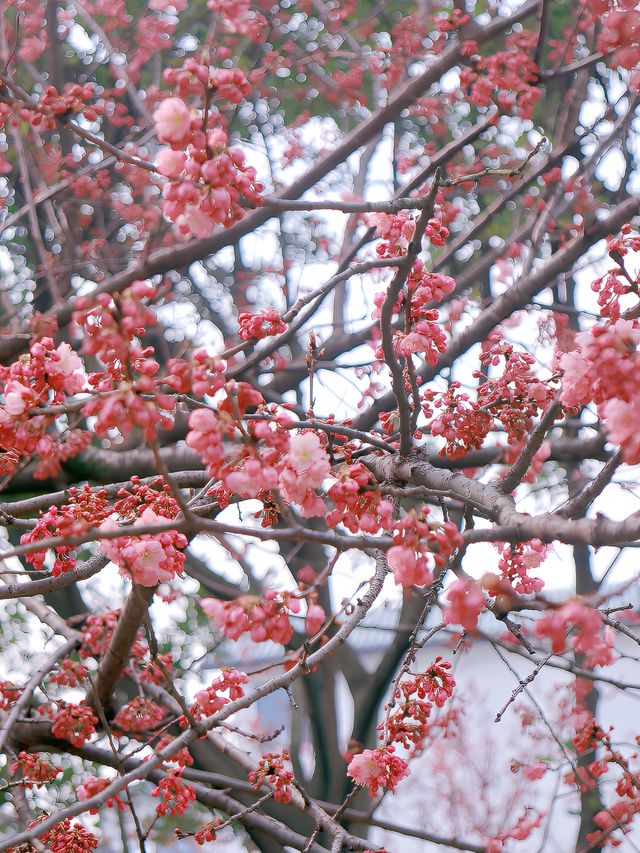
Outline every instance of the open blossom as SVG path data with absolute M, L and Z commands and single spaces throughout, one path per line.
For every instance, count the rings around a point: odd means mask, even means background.
M 181 151 L 176 151 L 170 148 L 163 148 L 156 154 L 156 167 L 163 176 L 170 178 L 177 178 L 181 173 L 184 168 L 186 161 L 186 154 Z
M 144 534 L 140 536 L 126 536 L 101 540 L 101 547 L 105 555 L 120 568 L 122 574 L 130 575 L 136 583 L 146 586 L 154 586 L 159 583 L 170 580 L 184 568 L 185 556 L 179 549 L 186 548 L 187 540 L 184 535 L 176 531 L 167 531 L 157 534 Z M 155 513 L 151 508 L 147 507 L 134 523 L 133 527 L 148 526 L 166 524 L 167 519 Z M 102 524 L 100 529 L 104 531 L 117 529 L 115 523 L 109 520 Z
M 191 112 L 188 106 L 180 97 L 169 97 L 160 103 L 153 115 L 158 139 L 162 142 L 180 144 L 188 138 L 191 120 Z
M 262 599 L 249 594 L 230 601 L 224 602 L 214 598 L 205 598 L 201 600 L 202 609 L 215 625 L 230 639 L 236 640 L 245 633 L 249 633 L 252 641 L 257 643 L 269 640 L 281 644 L 287 644 L 293 635 L 293 630 L 289 618 L 289 613 L 298 613 L 300 609 L 300 599 L 288 593 L 268 589 Z
M 330 465 L 328 456 L 321 444 L 319 437 L 314 432 L 302 432 L 291 437 L 290 448 L 284 459 L 280 474 L 280 484 L 284 497 L 291 502 L 299 505 L 303 516 L 310 517 L 326 514 L 326 505 L 313 490 L 321 485 L 330 472 Z
M 414 585 L 421 586 L 429 584 L 433 581 L 433 573 L 430 565 L 425 557 L 412 548 L 401 546 L 392 546 L 387 553 L 388 563 L 397 584 L 405 587 L 409 587 Z
M 551 641 L 552 651 L 557 654 L 565 650 L 570 629 L 574 628 L 571 634 L 571 644 L 576 651 L 584 654 L 590 666 L 603 666 L 612 664 L 615 659 L 612 634 L 610 630 L 605 630 L 600 613 L 578 600 L 574 600 L 548 612 L 535 623 L 535 634 L 540 637 L 548 637 Z
M 589 400 L 592 392 L 592 385 L 589 373 L 589 365 L 578 351 L 574 350 L 562 355 L 560 359 L 560 366 L 564 373 L 562 381 L 562 387 L 560 398 L 563 404 L 569 408 L 573 408 L 582 405 Z
M 5 399 L 4 407 L 10 416 L 19 416 L 24 414 L 26 410 L 36 404 L 36 396 L 32 389 L 27 387 L 18 381 L 11 380 L 6 384 L 4 393 Z
M 50 385 L 56 389 L 61 388 L 68 394 L 76 394 L 83 389 L 86 379 L 83 363 L 80 357 L 67 342 L 63 342 L 44 360 L 44 365 Z
M 608 439 L 621 447 L 624 462 L 628 464 L 636 464 L 640 462 L 640 407 L 636 401 L 627 402 L 619 399 L 613 399 L 607 401 L 599 407 L 599 411 L 604 419 Z
M 475 631 L 479 614 L 485 605 L 485 597 L 479 584 L 474 581 L 459 579 L 450 584 L 446 591 L 447 604 L 443 608 L 443 620 L 448 624 L 459 624 L 467 631 Z
M 368 787 L 370 796 L 375 797 L 381 787 L 393 791 L 401 780 L 409 775 L 407 762 L 394 755 L 394 746 L 388 746 L 372 750 L 368 749 L 354 756 L 350 761 L 347 772 L 357 785 L 364 787 Z

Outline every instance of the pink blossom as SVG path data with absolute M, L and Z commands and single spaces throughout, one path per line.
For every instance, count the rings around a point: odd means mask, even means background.
M 45 361 L 45 366 L 50 384 L 57 388 L 61 387 L 67 394 L 75 394 L 82 390 L 86 381 L 86 377 L 82 360 L 67 342 L 62 342 Z
M 611 442 L 620 446 L 623 452 L 623 461 L 628 464 L 637 464 L 640 460 L 640 407 L 636 401 L 626 402 L 619 399 L 612 399 L 607 401 L 600 406 L 600 411 L 605 421 L 607 436 Z
M 305 621 L 305 630 L 307 634 L 311 636 L 317 633 L 323 625 L 326 619 L 326 615 L 323 608 L 318 603 L 310 603 L 307 607 L 307 611 Z
M 330 472 L 329 459 L 316 434 L 311 432 L 298 433 L 291 437 L 289 450 L 284 458 L 280 473 L 280 487 L 284 496 L 288 501 L 298 504 L 304 517 L 314 517 L 326 514 L 326 505 L 313 490 L 321 485 Z
M 211 235 L 215 225 L 216 221 L 196 205 L 186 205 L 183 213 L 176 218 L 176 225 L 180 233 L 185 237 L 192 236 L 198 239 L 203 239 Z
M 357 785 L 364 787 L 368 787 L 370 796 L 375 797 L 380 787 L 390 790 L 394 790 L 398 782 L 409 775 L 407 762 L 395 756 L 393 746 L 372 750 L 368 749 L 354 756 L 350 761 L 347 772 Z
M 421 586 L 429 584 L 433 581 L 433 574 L 424 556 L 417 554 L 414 549 L 394 544 L 387 552 L 387 559 L 397 584 L 405 587 L 409 587 L 414 585 Z
M 19 416 L 24 414 L 35 402 L 35 395 L 33 391 L 19 382 L 12 380 L 6 383 L 4 392 L 5 398 L 5 403 L 4 408 L 11 416 Z
M 321 445 L 319 437 L 314 432 L 304 432 L 293 435 L 290 442 L 290 449 L 286 456 L 286 465 L 298 475 L 303 476 L 307 487 L 312 488 L 319 487 L 330 472 L 330 467 L 327 453 Z
M 459 624 L 467 631 L 475 632 L 479 614 L 485 605 L 485 598 L 481 588 L 477 582 L 463 579 L 459 579 L 450 584 L 446 591 L 446 596 L 448 603 L 443 609 L 443 620 L 448 624 Z
M 161 174 L 169 178 L 177 178 L 183 171 L 186 161 L 186 154 L 181 151 L 176 151 L 170 148 L 163 148 L 156 154 L 156 167 Z
M 564 372 L 560 397 L 562 404 L 569 408 L 573 408 L 582 405 L 590 399 L 592 392 L 592 385 L 589 374 L 589 365 L 579 351 L 574 350 L 562 355 L 560 359 L 560 367 Z
M 575 650 L 585 655 L 590 666 L 605 666 L 614 662 L 613 639 L 611 631 L 605 631 L 600 613 L 578 600 L 572 600 L 556 609 L 551 610 L 535 623 L 535 634 L 540 637 L 547 637 L 551 640 L 552 650 L 556 654 L 565 651 L 569 631 L 572 627 L 571 644 Z
M 278 486 L 278 473 L 275 468 L 265 463 L 261 459 L 253 457 L 245 460 L 241 466 L 224 473 L 222 477 L 223 483 L 228 490 L 244 497 L 256 497 L 260 491 L 273 489 Z
M 153 116 L 156 127 L 158 139 L 162 142 L 179 145 L 187 139 L 190 131 L 191 113 L 188 106 L 180 97 L 170 97 L 161 102 L 154 112 Z
M 144 586 L 153 586 L 172 579 L 176 573 L 182 571 L 185 559 L 184 554 L 178 550 L 186 547 L 188 541 L 184 535 L 175 531 L 168 531 L 158 534 L 144 534 L 140 536 L 123 536 L 112 539 L 101 539 L 101 550 L 112 562 L 119 566 L 122 574 L 131 576 L 135 582 Z M 137 519 L 132 528 L 165 524 L 167 519 L 157 514 L 148 506 Z M 113 521 L 107 520 L 99 527 L 103 532 L 118 529 Z M 122 528 L 123 534 L 127 528 Z

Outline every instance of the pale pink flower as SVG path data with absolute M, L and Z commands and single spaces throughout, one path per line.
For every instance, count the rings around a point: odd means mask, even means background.
M 446 624 L 459 624 L 467 631 L 475 631 L 479 614 L 485 605 L 485 597 L 479 584 L 474 581 L 459 579 L 450 584 L 446 591 L 446 596 L 448 603 L 442 610 L 443 619 Z
M 62 342 L 55 351 L 57 359 L 49 358 L 44 362 L 48 373 L 61 379 L 63 389 L 69 394 L 74 394 L 80 392 L 84 386 L 86 378 L 83 362 L 79 356 L 67 342 Z
M 291 439 L 289 450 L 285 458 L 285 464 L 297 474 L 304 477 L 306 488 L 314 488 L 319 487 L 330 472 L 329 460 L 326 452 L 321 445 L 319 437 L 314 432 L 296 433 Z
M 153 116 L 156 127 L 157 136 L 160 141 L 172 144 L 180 144 L 186 141 L 190 132 L 191 112 L 186 103 L 180 97 L 170 97 L 161 102 L 154 112 Z
M 395 749 L 391 746 L 370 750 L 365 750 L 352 758 L 349 764 L 347 772 L 358 786 L 368 786 L 370 796 L 376 796 L 380 786 L 392 791 L 402 779 L 409 775 L 407 762 L 393 754 Z
M 170 178 L 177 178 L 183 171 L 186 160 L 186 154 L 181 151 L 175 151 L 170 148 L 162 148 L 156 156 L 156 169 L 164 176 Z
M 564 406 L 571 408 L 582 405 L 590 399 L 592 392 L 592 381 L 590 375 L 589 365 L 577 349 L 562 355 L 560 359 L 560 366 L 564 373 L 562 381 L 562 387 L 560 398 Z
M 5 409 L 9 415 L 16 417 L 25 413 L 35 402 L 35 396 L 33 391 L 19 382 L 12 380 L 6 383 L 4 394 L 5 396 Z
M 244 461 L 241 467 L 223 473 L 222 480 L 225 488 L 243 497 L 256 497 L 260 490 L 278 488 L 278 473 L 276 469 L 264 463 L 259 459 L 251 458 Z
M 604 419 L 608 439 L 622 448 L 624 462 L 628 464 L 637 464 L 640 460 L 640 407 L 636 401 L 628 402 L 617 399 L 610 399 L 600 406 L 600 412 Z
M 210 216 L 195 205 L 186 205 L 184 210 L 185 212 L 177 217 L 176 224 L 180 232 L 187 236 L 191 235 L 197 239 L 203 239 L 211 235 L 216 223 Z
M 157 539 L 149 538 L 131 540 L 130 544 L 121 550 L 121 558 L 128 567 L 135 582 L 144 586 L 154 586 L 161 582 L 170 580 L 174 575 L 174 571 L 164 567 L 165 553 L 163 546 Z
M 387 560 L 397 584 L 405 587 L 409 587 L 414 585 L 421 586 L 431 583 L 433 579 L 433 574 L 425 558 L 421 555 L 417 555 L 414 549 L 399 545 L 390 547 L 387 553 Z

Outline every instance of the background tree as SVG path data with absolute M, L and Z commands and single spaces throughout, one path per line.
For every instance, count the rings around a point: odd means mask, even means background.
M 640 532 L 634 492 L 640 458 L 638 248 L 637 143 L 640 13 L 624 2 L 528 2 L 515 8 L 396 2 L 330 2 L 6 0 L 0 26 L 1 367 L 0 443 L 5 541 L 1 591 L 6 669 L 0 684 L 6 850 L 85 851 L 111 842 L 104 815 L 117 810 L 124 851 L 130 833 L 139 849 L 173 834 L 185 844 L 208 843 L 238 825 L 260 850 L 380 850 L 367 836 L 371 825 L 416 833 L 406 822 L 378 819 L 379 799 L 409 776 L 416 754 L 432 749 L 442 785 L 460 757 L 435 740 L 460 737 L 464 704 L 448 660 L 430 652 L 446 635 L 459 650 L 487 632 L 506 662 L 524 656 L 533 662 L 499 716 L 526 694 L 549 736 L 549 757 L 528 757 L 521 815 L 498 830 L 477 824 L 465 839 L 423 832 L 425 841 L 460 849 L 498 851 L 544 833 L 543 817 L 526 800 L 536 780 L 554 772 L 581 792 L 578 850 L 602 849 L 632 829 L 640 790 L 632 746 L 617 742 L 598 706 L 599 682 L 631 692 L 634 684 L 607 675 L 618 636 L 637 644 L 630 610 L 608 600 L 622 591 L 595 563 L 595 550 L 609 547 L 623 568 Z M 557 600 L 537 573 L 555 545 L 573 547 L 576 594 Z M 575 675 L 575 688 L 548 719 L 530 692 L 539 672 L 554 666 Z M 373 672 L 353 640 L 390 600 L 399 607 Z M 263 730 L 267 708 L 285 707 L 292 721 Z M 344 735 L 345 707 L 351 702 L 354 720 Z

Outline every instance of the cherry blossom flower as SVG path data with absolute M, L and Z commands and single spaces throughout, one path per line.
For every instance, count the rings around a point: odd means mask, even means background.
M 448 603 L 442 609 L 443 620 L 448 624 L 459 624 L 467 631 L 472 632 L 476 630 L 479 614 L 486 604 L 485 597 L 479 584 L 472 580 L 458 579 L 450 584 L 446 590 L 446 598 Z
M 186 103 L 180 97 L 170 97 L 162 101 L 153 114 L 158 139 L 162 142 L 180 144 L 186 141 L 190 132 L 191 112 Z
M 356 784 L 362 787 L 368 787 L 370 796 L 375 797 L 381 787 L 393 791 L 399 782 L 409 775 L 407 762 L 394 755 L 394 746 L 379 747 L 375 750 L 367 749 L 353 757 L 350 762 L 347 771 L 348 775 L 353 779 Z

